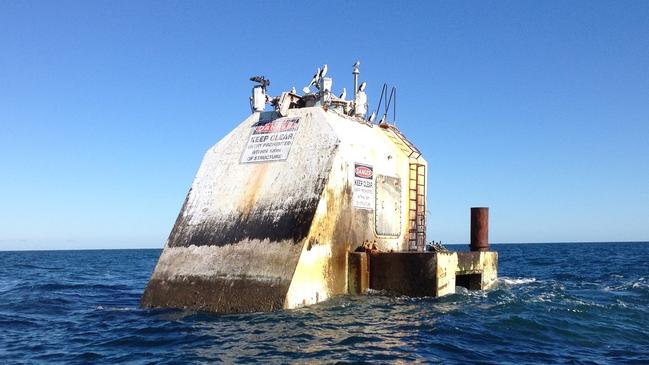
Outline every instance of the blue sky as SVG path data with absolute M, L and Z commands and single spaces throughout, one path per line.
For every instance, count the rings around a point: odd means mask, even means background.
M 250 75 L 263 74 L 271 79 L 271 94 L 307 84 L 316 67 L 327 62 L 336 89 L 350 86 L 352 62 L 361 60 L 361 79 L 367 81 L 371 107 L 375 107 L 383 81 L 398 87 L 397 126 L 421 148 L 429 162 L 429 238 L 455 244 L 469 241 L 469 207 L 485 205 L 491 208 L 491 242 L 548 242 L 649 240 L 649 1 L 505 1 L 385 2 L 269 2 L 0 1 L 0 249 L 162 247 L 205 151 L 249 114 Z

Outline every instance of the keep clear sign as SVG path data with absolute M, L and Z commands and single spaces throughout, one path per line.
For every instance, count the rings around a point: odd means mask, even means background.
M 266 123 L 253 126 L 253 131 L 242 154 L 240 162 L 245 163 L 267 162 L 274 161 L 286 160 L 289 154 L 293 141 L 298 129 L 299 118 L 279 118 Z
M 373 168 L 371 165 L 355 163 L 353 184 L 352 205 L 355 208 L 374 210 L 375 208 L 375 188 L 374 183 Z

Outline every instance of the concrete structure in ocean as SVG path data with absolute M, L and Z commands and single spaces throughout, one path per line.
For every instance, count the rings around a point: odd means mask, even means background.
M 386 86 L 380 102 L 386 106 L 379 122 L 375 124 L 376 113 L 367 118 L 367 100 L 364 83 L 358 86 L 358 62 L 354 67 L 354 92 L 352 100 L 332 94 L 332 78 L 326 77 L 327 67 L 318 70 L 302 96 L 292 90 L 272 99 L 266 92 L 270 82 L 263 77 L 251 78 L 256 82 L 251 99 L 252 114 L 207 152 L 143 295 L 142 305 L 149 307 L 183 307 L 224 313 L 266 311 L 310 305 L 344 293 L 361 294 L 370 288 L 396 294 L 436 296 L 453 293 L 457 284 L 476 289 L 487 288 L 496 279 L 497 255 L 492 252 L 455 253 L 447 252 L 426 252 L 426 193 L 427 163 L 420 152 L 388 119 L 389 106 L 396 98 L 394 91 L 388 95 Z M 267 104 L 273 105 L 273 111 L 266 111 Z

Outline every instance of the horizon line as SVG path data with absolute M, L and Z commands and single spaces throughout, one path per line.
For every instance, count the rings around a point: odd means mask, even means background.
M 164 245 L 163 247 L 143 247 L 109 248 L 62 248 L 40 249 L 12 249 L 6 250 L 0 248 L 0 252 L 31 252 L 54 251 L 94 251 L 117 250 L 160 250 L 164 249 Z M 632 241 L 568 241 L 564 242 L 560 241 L 550 242 L 507 242 L 491 243 L 488 245 L 522 245 L 545 244 L 598 244 L 607 243 L 614 244 L 637 243 L 649 243 L 649 241 L 639 240 L 634 240 Z M 450 246 L 469 246 L 469 243 L 451 243 L 443 244 L 441 245 Z

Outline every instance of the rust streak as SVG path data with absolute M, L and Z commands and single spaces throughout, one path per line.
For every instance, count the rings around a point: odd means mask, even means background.
M 244 218 L 248 217 L 255 206 L 262 186 L 263 186 L 268 169 L 268 164 L 265 163 L 253 165 L 253 171 L 251 174 L 250 179 L 246 185 L 241 202 L 239 210 Z

